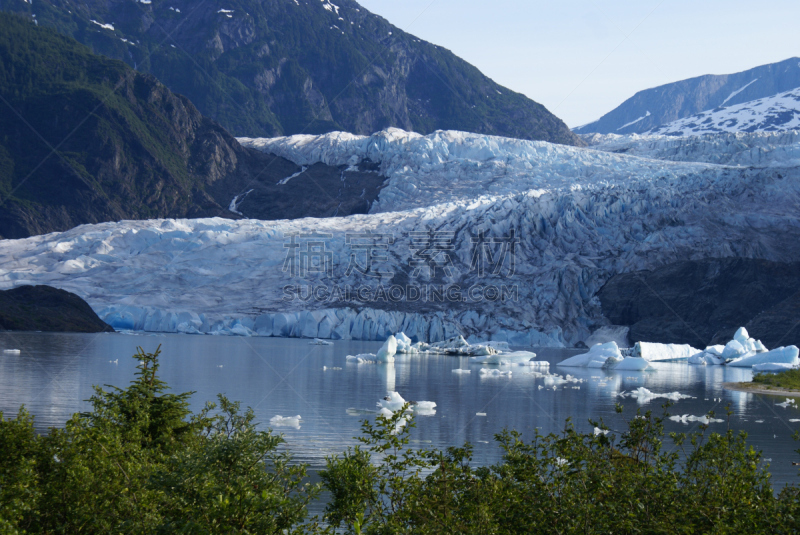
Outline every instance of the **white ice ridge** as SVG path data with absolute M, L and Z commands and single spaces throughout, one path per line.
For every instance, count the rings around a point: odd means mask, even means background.
M 0 290 L 26 284 L 48 284 L 79 294 L 106 320 L 119 329 L 319 338 L 381 340 L 400 331 L 427 343 L 461 335 L 470 343 L 483 340 L 506 341 L 514 345 L 557 345 L 586 339 L 594 327 L 606 324 L 595 293 L 614 273 L 650 269 L 688 258 L 743 257 L 782 261 L 800 261 L 800 229 L 795 215 L 800 196 L 800 174 L 796 167 L 754 169 L 657 160 L 543 143 L 456 132 L 439 132 L 426 136 L 391 129 L 368 137 L 339 133 L 251 141 L 251 145 L 283 155 L 303 166 L 318 161 L 349 165 L 370 157 L 389 178 L 370 214 L 340 218 L 269 221 L 212 219 L 129 221 L 82 226 L 65 232 L 0 242 Z M 332 288 L 391 285 L 392 277 L 366 277 L 356 270 L 345 274 L 351 252 L 345 235 L 370 231 L 395 236 L 387 261 L 375 268 L 406 274 L 416 251 L 410 247 L 411 232 L 431 232 L 451 233 L 448 254 L 452 272 L 436 271 L 441 284 L 466 289 L 496 285 L 516 291 L 508 299 L 473 301 L 466 299 L 398 307 L 383 296 L 362 303 L 308 298 L 308 286 Z M 332 272 L 299 279 L 285 270 L 287 235 L 329 233 L 325 246 L 334 259 Z M 474 236 L 510 237 L 513 230 L 517 239 L 513 268 L 508 254 L 498 276 L 472 269 L 475 253 Z M 430 283 L 424 269 L 417 283 Z
M 792 130 L 784 132 L 726 133 L 709 134 L 687 137 L 680 137 L 660 135 L 643 135 L 589 134 L 580 136 L 593 148 L 601 151 L 663 160 L 760 167 L 769 166 L 786 166 L 797 167 L 800 160 L 800 130 Z
M 760 341 L 750 337 L 745 327 L 740 327 L 734 335 L 733 339 L 724 346 L 719 345 L 707 347 L 704 351 L 697 350 L 688 360 L 689 364 L 704 365 L 725 365 L 733 367 L 752 367 L 754 372 L 775 372 L 798 367 L 800 363 L 800 351 L 796 346 L 780 347 L 770 351 Z

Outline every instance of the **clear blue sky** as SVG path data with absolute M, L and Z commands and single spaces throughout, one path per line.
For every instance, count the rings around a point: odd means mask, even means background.
M 448 49 L 477 67 L 492 79 L 541 103 L 572 127 L 591 122 L 618 105 L 639 90 L 703 74 L 726 74 L 800 55 L 800 0 L 753 1 L 724 0 L 560 0 L 547 2 L 535 0 L 358 0 L 367 9 L 382 16 L 401 29 Z

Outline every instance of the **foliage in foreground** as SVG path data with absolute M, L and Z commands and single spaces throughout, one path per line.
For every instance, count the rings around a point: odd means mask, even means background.
M 496 437 L 505 456 L 496 466 L 473 466 L 471 446 L 438 450 L 415 450 L 408 447 L 413 418 L 404 411 L 363 423 L 361 445 L 329 459 L 320 486 L 306 483 L 306 466 L 292 464 L 289 456 L 276 452 L 282 437 L 256 429 L 253 412 L 221 396 L 219 406 L 209 405 L 197 415 L 188 410 L 189 393 L 171 395 L 157 376 L 159 355 L 140 352 L 133 357 L 141 362 L 136 378 L 127 389 L 96 389 L 90 413 L 73 415 L 64 428 L 40 436 L 34 432 L 33 419 L 23 408 L 15 419 L 0 421 L 0 533 L 330 533 L 334 531 L 358 534 L 433 533 L 797 533 L 800 529 L 800 495 L 793 485 L 774 495 L 762 456 L 747 445 L 745 433 L 708 433 L 705 427 L 693 435 L 672 434 L 665 439 L 664 416 L 636 415 L 619 437 L 601 432 L 603 422 L 591 422 L 599 432 L 581 435 L 569 421 L 561 435 L 536 435 L 527 443 L 518 432 L 506 431 Z M 324 488 L 330 494 L 323 525 L 307 520 L 307 504 Z
M 800 369 L 792 369 L 776 373 L 758 373 L 753 376 L 753 383 L 757 383 L 769 387 L 785 388 L 795 390 L 800 390 Z

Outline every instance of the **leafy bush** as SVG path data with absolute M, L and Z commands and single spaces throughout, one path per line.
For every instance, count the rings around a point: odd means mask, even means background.
M 189 393 L 171 394 L 157 375 L 159 350 L 149 355 L 141 350 L 133 357 L 141 363 L 129 388 L 95 389 L 91 412 L 73 415 L 64 428 L 37 436 L 32 417 L 22 408 L 15 419 L 0 421 L 0 533 L 351 533 L 355 534 L 524 533 L 749 533 L 798 533 L 800 494 L 794 485 L 775 494 L 760 454 L 747 445 L 745 433 L 709 433 L 704 425 L 697 434 L 664 434 L 668 405 L 660 416 L 637 412 L 619 437 L 607 431 L 602 421 L 593 423 L 596 433 L 579 434 L 569 420 L 560 435 L 534 435 L 529 442 L 513 430 L 496 435 L 504 458 L 493 466 L 473 466 L 470 444 L 444 449 L 417 450 L 407 447 L 414 422 L 408 406 L 390 416 L 362 422 L 361 445 L 328 459 L 321 486 L 306 483 L 306 468 L 278 450 L 283 437 L 257 430 L 252 410 L 241 411 L 240 405 L 219 395 L 219 405 L 209 404 L 195 415 L 188 408 Z M 322 524 L 307 518 L 307 506 L 323 489 L 330 493 Z

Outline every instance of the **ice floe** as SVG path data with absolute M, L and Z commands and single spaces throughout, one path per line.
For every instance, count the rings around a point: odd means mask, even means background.
M 685 414 L 683 415 L 674 415 L 669 417 L 670 420 L 686 424 L 693 422 L 697 422 L 702 424 L 707 425 L 711 423 L 721 423 L 725 421 L 722 419 L 713 418 L 706 416 L 697 416 Z
M 693 396 L 682 394 L 678 392 L 665 393 L 661 394 L 655 393 L 644 387 L 640 387 L 632 391 L 628 392 L 623 391 L 618 394 L 620 397 L 624 398 L 628 397 L 636 399 L 639 404 L 644 404 L 656 399 L 667 399 L 673 401 L 678 401 L 682 399 L 689 399 Z
M 333 342 L 327 340 L 323 340 L 318 338 L 316 338 L 309 342 L 310 345 L 330 346 L 334 345 Z
M 270 425 L 278 427 L 293 427 L 297 429 L 300 429 L 301 416 L 299 415 L 294 416 L 284 417 L 280 415 L 275 415 L 270 420 Z
M 388 411 L 394 413 L 400 410 L 407 403 L 411 404 L 408 409 L 417 415 L 426 416 L 434 415 L 436 412 L 436 403 L 431 401 L 406 401 L 398 392 L 390 391 L 385 397 L 377 402 L 377 407 L 383 411 Z

